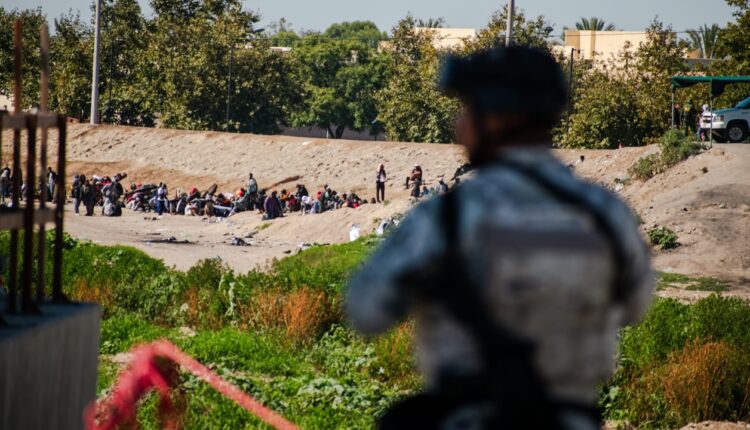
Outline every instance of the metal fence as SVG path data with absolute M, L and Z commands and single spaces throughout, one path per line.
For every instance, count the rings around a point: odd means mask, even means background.
M 63 220 L 65 199 L 66 117 L 49 111 L 49 37 L 46 25 L 42 26 L 40 33 L 41 51 L 40 98 L 38 108 L 28 112 L 22 111 L 22 64 L 23 58 L 22 23 L 17 19 L 14 26 L 14 37 L 13 112 L 0 111 L 0 122 L 3 131 L 0 135 L 0 166 L 6 166 L 10 160 L 10 171 L 0 178 L 2 182 L 1 190 L 3 202 L 0 206 L 0 230 L 10 230 L 9 269 L 5 312 L 12 314 L 23 313 L 32 314 L 41 313 L 40 305 L 48 301 L 59 303 L 68 302 L 62 291 L 62 254 L 64 245 Z M 51 296 L 46 289 L 46 228 L 47 224 L 54 224 L 53 268 Z M 51 187 L 48 183 L 48 153 L 57 144 L 56 176 Z M 6 154 L 3 138 L 7 135 L 6 130 L 12 130 L 12 146 L 10 154 Z M 50 130 L 56 130 L 57 142 L 49 142 Z M 40 179 L 43 183 L 37 188 Z

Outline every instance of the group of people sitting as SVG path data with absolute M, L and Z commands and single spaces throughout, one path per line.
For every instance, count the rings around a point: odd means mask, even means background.
M 256 179 L 250 173 L 244 186 L 233 193 L 218 193 L 216 183 L 203 192 L 194 187 L 187 191 L 178 188 L 171 197 L 167 184 L 131 184 L 129 193 L 124 191 L 121 181 L 128 175 L 119 173 L 113 177 L 96 177 L 89 179 L 82 175 L 75 175 L 71 190 L 75 213 L 79 215 L 79 209 L 82 203 L 88 217 L 93 215 L 96 206 L 102 206 L 102 216 L 121 216 L 123 206 L 133 211 L 153 212 L 161 216 L 165 213 L 175 215 L 228 217 L 240 212 L 255 211 L 263 215 L 264 219 L 275 219 L 290 213 L 316 214 L 345 207 L 356 208 L 368 202 L 353 192 L 340 194 L 326 185 L 314 195 L 310 194 L 305 185 L 298 183 L 293 193 L 283 188 L 280 193 L 275 190 L 270 191 L 259 187 Z
M 166 213 L 174 215 L 228 217 L 240 212 L 256 211 L 266 219 L 275 219 L 290 213 L 317 214 L 342 208 L 356 208 L 369 203 L 385 202 L 386 167 L 381 163 L 376 172 L 376 197 L 369 202 L 353 192 L 340 193 L 325 185 L 314 194 L 309 192 L 305 185 L 298 183 L 293 191 L 283 189 L 279 192 L 260 187 L 251 172 L 244 185 L 233 193 L 218 193 L 216 183 L 203 192 L 194 186 L 188 191 L 178 188 L 171 197 L 167 183 L 131 184 L 128 192 L 124 191 L 122 182 L 128 175 L 121 172 L 112 177 L 94 177 L 89 179 L 82 175 L 75 175 L 71 191 L 75 213 L 79 214 L 80 204 L 84 205 L 87 217 L 93 215 L 95 206 L 101 206 L 103 216 L 120 216 L 124 206 L 133 211 L 154 212 L 160 216 Z M 417 164 L 406 179 L 405 185 L 407 189 L 411 188 L 411 196 L 417 199 L 448 192 L 449 187 L 441 176 L 431 189 L 425 184 L 421 167 Z M 459 179 L 453 178 L 457 185 Z
M 340 194 L 326 185 L 314 195 L 310 194 L 305 185 L 301 184 L 297 184 L 294 192 L 290 192 L 283 188 L 280 193 L 273 191 L 263 199 L 263 206 L 257 209 L 264 215 L 264 219 L 274 219 L 290 213 L 299 213 L 303 215 L 310 214 L 317 214 L 346 207 L 349 208 L 357 208 L 368 202 L 360 197 L 354 192 Z M 265 191 L 261 189 L 261 194 Z

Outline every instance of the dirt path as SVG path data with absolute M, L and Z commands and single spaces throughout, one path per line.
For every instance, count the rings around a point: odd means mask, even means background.
M 237 270 L 244 271 L 295 250 L 300 242 L 334 243 L 347 240 L 350 226 L 358 223 L 366 233 L 374 228 L 377 220 L 408 209 L 408 191 L 403 188 L 403 179 L 415 164 L 422 165 L 429 186 L 435 184 L 439 175 L 450 176 L 465 160 L 460 147 L 450 145 L 333 140 L 108 126 L 71 125 L 69 129 L 69 176 L 78 173 L 105 175 L 126 171 L 133 182 L 167 182 L 172 190 L 196 186 L 202 190 L 217 182 L 220 191 L 231 192 L 243 184 L 248 172 L 253 172 L 263 186 L 281 182 L 275 189 L 293 189 L 296 183 L 305 183 L 312 193 L 326 184 L 342 193 L 354 191 L 370 199 L 374 193 L 374 169 L 382 161 L 390 176 L 386 194 L 389 204 L 304 217 L 293 216 L 264 225 L 257 214 L 241 214 L 222 223 L 210 224 L 198 218 L 169 217 L 156 221 L 145 221 L 144 215 L 128 213 L 120 219 L 68 217 L 68 230 L 75 235 L 103 243 L 121 243 L 135 246 L 180 268 L 187 268 L 202 258 L 219 256 Z M 616 186 L 615 179 L 627 180 L 627 169 L 640 157 L 657 151 L 656 147 L 630 148 L 619 150 L 556 150 L 556 155 L 567 164 L 574 164 L 576 173 L 582 177 L 615 189 L 643 220 L 644 230 L 657 225 L 667 226 L 677 232 L 681 246 L 669 252 L 655 251 L 654 263 L 658 270 L 727 279 L 740 288 L 750 280 L 750 145 L 716 145 L 711 150 L 690 159 L 646 182 L 629 181 L 623 186 Z M 232 247 L 227 244 L 232 234 L 245 235 L 260 228 L 253 247 Z M 191 245 L 149 243 L 149 238 L 166 236 L 189 240 Z

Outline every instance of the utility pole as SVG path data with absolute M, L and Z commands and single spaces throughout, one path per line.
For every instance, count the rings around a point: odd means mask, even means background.
M 513 36 L 514 14 L 514 0 L 508 0 L 508 12 L 506 32 L 506 47 L 512 46 L 513 41 Z
M 569 68 L 569 81 L 568 102 L 566 124 L 568 132 L 570 129 L 570 118 L 572 114 L 573 102 L 573 91 L 574 69 L 574 56 L 576 52 L 580 52 L 580 50 L 575 48 L 571 48 Z
M 91 99 L 90 122 L 92 124 L 99 124 L 99 119 L 98 105 L 99 101 L 99 64 L 100 42 L 100 26 L 101 4 L 101 0 L 96 0 L 95 9 L 95 38 L 93 59 L 92 82 Z
M 234 42 L 231 43 L 230 50 L 230 55 L 228 77 L 227 95 L 226 106 L 226 132 L 229 132 L 230 106 L 230 102 L 232 83 L 233 54 L 234 48 Z

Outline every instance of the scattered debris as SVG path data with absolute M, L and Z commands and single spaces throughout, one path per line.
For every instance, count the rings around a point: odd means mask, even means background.
M 186 240 L 179 240 L 175 237 L 173 236 L 168 237 L 170 238 L 162 239 L 152 239 L 145 242 L 149 245 L 154 244 L 193 244 L 193 242 L 191 242 L 185 239 Z
M 230 244 L 230 245 L 235 246 L 251 246 L 251 245 L 241 238 L 235 237 L 237 236 L 232 236 L 232 238 Z
M 357 224 L 353 224 L 349 231 L 349 238 L 350 242 L 356 241 L 360 236 L 360 228 Z
M 197 334 L 194 330 L 189 327 L 185 326 L 183 326 L 179 328 L 179 332 L 181 336 L 188 337 L 195 337 Z

